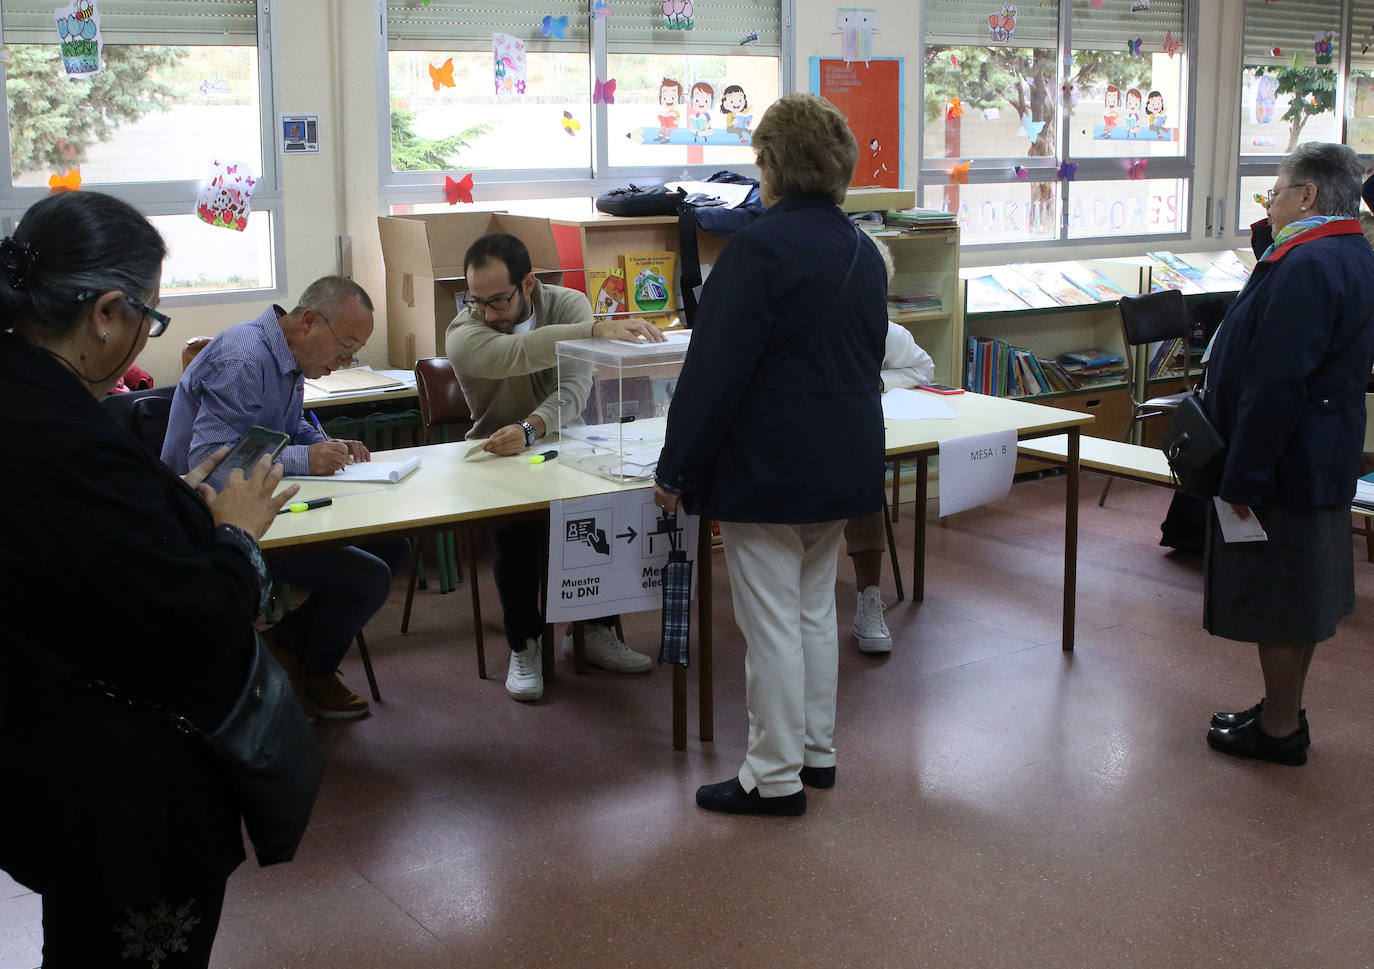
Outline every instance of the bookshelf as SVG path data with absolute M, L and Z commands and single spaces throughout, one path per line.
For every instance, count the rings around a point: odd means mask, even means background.
M 874 234 L 891 251 L 895 272 L 889 286 L 889 295 L 920 293 L 939 298 L 939 308 L 898 309 L 899 303 L 889 305 L 889 319 L 907 329 L 920 347 L 930 354 L 935 365 L 935 382 L 957 385 L 962 384 L 963 340 L 962 312 L 963 304 L 958 285 L 959 231 L 953 227 L 936 228 L 896 232 L 885 230 Z

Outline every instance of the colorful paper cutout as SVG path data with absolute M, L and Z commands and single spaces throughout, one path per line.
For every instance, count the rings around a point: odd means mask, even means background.
M 594 0 L 591 10 L 591 17 L 594 19 L 603 19 L 611 15 L 611 9 L 608 0 Z
M 575 136 L 575 132 L 580 129 L 581 125 L 573 116 L 570 112 L 565 110 L 563 113 L 562 126 L 566 133 L 571 136 Z
M 1261 136 L 1252 138 L 1252 145 L 1259 147 L 1275 147 L 1276 143 L 1274 137 Z
M 957 184 L 967 184 L 972 161 L 968 161 L 954 166 L 950 173 L 950 182 Z
M 469 204 L 473 203 L 472 189 L 474 184 L 473 174 L 469 172 L 460 181 L 455 181 L 449 176 L 445 177 L 444 193 L 446 201 L 451 205 L 461 202 Z
M 1149 11 L 1150 7 L 1150 0 L 1132 0 L 1130 10 L 1132 13 Z
M 1021 127 L 1018 128 L 1017 135 L 1026 138 L 1032 142 L 1036 140 L 1046 125 L 1046 121 L 1033 121 L 1031 113 L 1026 113 L 1021 116 Z
M 1137 39 L 1127 41 L 1127 52 L 1136 56 L 1141 56 L 1142 52 L 1143 38 L 1135 38 Z
M 1017 10 L 1016 5 L 1007 3 L 1000 12 L 991 14 L 988 19 L 991 39 L 995 42 L 1008 43 L 1012 41 L 1016 22 Z
M 982 113 L 982 115 L 985 120 L 993 121 L 1000 120 L 1000 109 L 995 107 L 988 107 Z
M 957 70 L 960 66 L 958 58 L 952 51 L 949 55 L 950 62 L 952 66 Z
M 963 115 L 963 109 L 960 103 L 960 99 L 956 97 L 949 100 L 947 108 L 946 116 L 948 120 L 952 120 Z
M 689 30 L 694 28 L 694 7 L 693 0 L 663 0 L 662 5 L 663 28 L 677 30 Z
M 52 174 L 49 179 L 50 194 L 55 194 L 66 191 L 76 191 L 80 189 L 82 180 L 79 168 L 70 170 L 64 174 Z
M 541 31 L 542 36 L 557 39 L 564 39 L 565 32 L 568 25 L 568 16 L 555 17 L 551 15 L 547 15 L 542 18 Z
M 1277 45 L 1270 50 L 1271 55 L 1275 57 L 1281 57 L 1282 55 L 1281 49 Z
M 759 38 L 757 30 L 749 30 L 740 34 L 739 42 L 739 46 L 744 46 L 757 43 Z
M 1146 179 L 1145 170 L 1149 158 L 1142 158 L 1134 161 L 1129 164 L 1127 172 L 1127 176 L 1128 180 L 1142 180 Z
M 1020 165 L 1016 165 L 1013 169 L 1014 177 L 1018 180 L 1028 180 L 1029 174 L 1029 170 Z
M 867 65 L 872 58 L 872 33 L 881 32 L 877 11 L 872 9 L 840 8 L 836 11 L 835 27 L 832 33 L 840 33 L 842 40 L 842 58 L 846 64 L 861 60 Z
M 615 79 L 611 79 L 604 81 L 597 79 L 594 85 L 593 104 L 599 103 L 614 104 L 615 100 L 614 95 L 616 87 L 616 83 Z
M 442 87 L 455 87 L 455 82 L 453 76 L 454 69 L 453 58 L 449 57 L 441 66 L 436 68 L 432 63 L 428 67 L 432 82 L 433 88 L 437 93 Z
M 1256 85 L 1255 102 L 1254 110 L 1256 123 L 1263 125 L 1269 124 L 1274 121 L 1278 80 L 1271 74 L 1266 74 L 1259 77 Z
M 526 63 L 526 44 L 522 39 L 505 33 L 493 33 L 493 40 L 495 93 L 499 95 L 504 94 L 524 94 L 526 89 L 527 70 Z
M 1092 8 L 1097 9 L 1103 9 L 1104 5 L 1104 0 L 1091 0 L 1091 4 Z
M 73 0 L 65 6 L 53 11 L 65 75 L 72 78 L 88 77 L 100 72 L 103 66 L 102 59 L 103 40 L 100 14 L 92 0 Z
M 1254 193 L 1251 198 L 1259 205 L 1264 208 L 1267 208 L 1267 200 L 1266 196 L 1260 193 Z
M 737 84 L 726 85 L 722 92 L 719 107 L 726 123 L 725 134 L 737 137 L 741 144 L 751 144 L 752 135 L 750 128 L 752 121 L 752 114 L 749 108 L 747 95 L 742 87 Z
M 1317 31 L 1314 35 L 1314 42 L 1315 62 L 1320 65 L 1328 65 L 1332 62 L 1333 46 L 1335 32 L 1331 30 Z
M 1057 174 L 1058 179 L 1066 181 L 1074 181 L 1079 164 L 1071 161 L 1065 161 L 1060 164 Z
M 1181 47 L 1181 42 L 1173 38 L 1171 31 L 1166 31 L 1166 36 L 1162 44 L 1163 51 L 1172 59 L 1174 55 Z
M 1078 86 L 1076 82 L 1067 80 L 1061 87 L 1061 102 L 1067 112 L 1070 113 L 1079 105 L 1079 97 Z
M 198 192 L 195 209 L 198 218 L 210 225 L 240 231 L 245 231 L 251 209 L 251 197 L 257 183 L 248 164 L 241 162 L 231 163 L 213 159 L 207 179 Z

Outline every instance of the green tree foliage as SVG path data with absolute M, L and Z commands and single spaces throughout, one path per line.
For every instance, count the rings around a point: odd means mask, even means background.
M 1277 95 L 1291 94 L 1289 105 L 1281 119 L 1289 122 L 1290 128 L 1289 140 L 1285 152 L 1292 152 L 1297 145 L 1303 128 L 1312 116 L 1333 112 L 1335 107 L 1336 72 L 1328 69 L 1259 66 L 1253 69 L 1257 77 L 1272 73 L 1277 81 Z
M 391 113 L 391 131 L 392 165 L 394 171 L 427 171 L 446 170 L 455 166 L 457 153 L 469 147 L 474 139 L 491 131 L 493 126 L 484 123 L 469 127 L 458 134 L 439 139 L 422 138 L 414 130 L 414 120 L 417 112 L 400 108 L 393 105 Z
M 158 68 L 170 67 L 185 56 L 184 49 L 168 47 L 144 48 L 117 44 L 103 48 L 104 70 L 90 78 L 67 78 L 55 45 L 9 45 L 10 62 L 6 71 L 6 93 L 9 116 L 12 167 L 15 173 L 67 170 L 85 161 L 90 148 L 109 139 L 121 125 L 138 120 L 153 110 L 165 110 L 176 97 L 176 90 L 154 76 Z

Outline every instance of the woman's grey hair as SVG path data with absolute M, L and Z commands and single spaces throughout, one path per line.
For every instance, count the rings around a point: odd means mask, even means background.
M 345 303 L 351 300 L 357 300 L 367 311 L 374 311 L 373 303 L 366 291 L 354 281 L 341 276 L 331 275 L 319 279 L 309 285 L 301 295 L 297 305 L 292 311 L 292 316 L 297 316 L 307 308 L 315 310 L 329 319 Z
M 1280 163 L 1279 173 L 1295 184 L 1311 183 L 1317 187 L 1316 211 L 1321 215 L 1351 218 L 1358 217 L 1364 168 L 1355 152 L 1347 146 L 1340 144 L 1313 142 L 1300 144 Z
M 814 95 L 797 93 L 784 96 L 773 102 L 765 112 L 752 137 L 757 163 L 764 174 L 770 190 L 779 198 L 787 196 L 825 196 L 838 205 L 844 201 L 858 158 L 858 145 L 843 114 L 830 102 Z
M 158 232 L 141 213 L 122 200 L 95 191 L 61 192 L 37 202 L 25 212 L 12 236 L 0 243 L 4 256 L 0 277 L 0 310 L 6 325 L 27 329 L 35 334 L 60 339 L 73 331 L 85 312 L 91 297 L 117 290 L 132 299 L 147 302 L 159 286 L 166 245 Z

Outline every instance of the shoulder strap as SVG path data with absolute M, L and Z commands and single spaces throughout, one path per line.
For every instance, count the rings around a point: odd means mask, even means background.
M 697 307 L 696 291 L 702 283 L 698 243 L 698 224 L 695 214 L 695 207 L 687 203 L 683 203 L 678 206 L 679 258 L 681 295 L 686 327 L 692 328 Z

